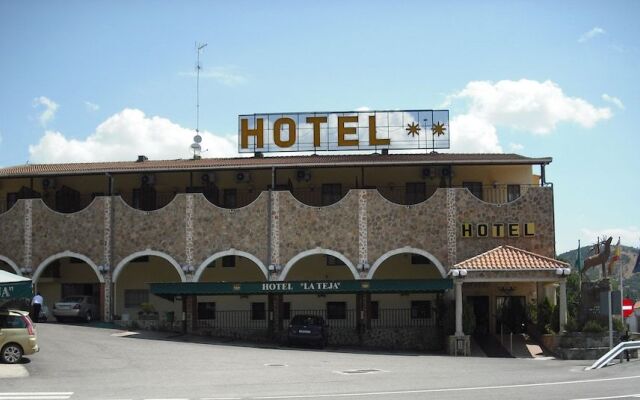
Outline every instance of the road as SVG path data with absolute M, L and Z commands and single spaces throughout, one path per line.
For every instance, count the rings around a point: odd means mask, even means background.
M 640 399 L 640 360 L 593 371 L 584 371 L 589 361 L 573 361 L 518 359 L 500 359 L 417 354 L 400 354 L 333 349 L 323 350 L 245 346 L 209 341 L 197 338 L 146 332 L 133 334 L 114 329 L 77 325 L 37 324 L 41 351 L 20 365 L 0 365 L 0 400 L 15 399 L 90 399 L 94 400 L 183 399 L 195 400 L 254 399 L 483 399 L 507 398 L 518 399 Z

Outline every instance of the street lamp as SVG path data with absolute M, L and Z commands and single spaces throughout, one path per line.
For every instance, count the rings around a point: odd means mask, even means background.
M 556 275 L 560 276 L 561 277 L 567 276 L 571 274 L 571 269 L 569 268 L 557 268 L 556 271 Z
M 453 278 L 462 278 L 466 276 L 467 274 L 467 270 L 465 269 L 453 269 L 449 271 Z

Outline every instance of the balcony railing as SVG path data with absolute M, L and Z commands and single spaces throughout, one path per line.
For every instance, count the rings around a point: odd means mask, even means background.
M 453 188 L 466 188 L 477 198 L 486 202 L 496 204 L 504 204 L 515 200 L 522 196 L 531 188 L 540 185 L 511 185 L 507 184 L 489 185 L 470 184 Z M 402 205 L 411 205 L 418 204 L 428 199 L 436 192 L 439 187 L 435 186 L 415 184 L 398 186 L 380 186 L 370 189 L 377 189 L 383 197 L 394 203 Z M 221 208 L 234 209 L 244 207 L 255 201 L 262 191 L 255 189 L 220 189 L 215 191 L 209 190 L 200 191 L 208 201 Z M 160 209 L 168 205 L 179 192 L 130 191 L 119 194 L 125 202 L 133 208 L 145 211 L 151 211 Z M 74 213 L 82 210 L 92 203 L 97 194 L 80 194 L 76 192 L 71 195 L 59 196 L 54 193 L 42 195 L 43 202 L 54 211 L 65 213 Z M 289 190 L 295 198 L 304 204 L 311 206 L 320 207 L 334 204 L 342 199 L 351 188 L 342 188 L 341 191 L 323 192 L 322 188 L 294 188 Z M 3 201 L 0 205 L 0 214 L 5 212 L 13 205 Z

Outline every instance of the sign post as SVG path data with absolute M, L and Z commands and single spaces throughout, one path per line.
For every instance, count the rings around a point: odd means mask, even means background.
M 626 318 L 632 315 L 633 313 L 634 300 L 628 298 L 624 298 L 623 301 L 622 309 L 623 317 Z

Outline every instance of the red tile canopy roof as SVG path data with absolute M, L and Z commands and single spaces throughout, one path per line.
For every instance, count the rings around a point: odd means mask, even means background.
M 368 154 L 346 155 L 309 155 L 221 158 L 158 160 L 106 162 L 73 163 L 55 164 L 31 164 L 0 168 L 0 177 L 23 177 L 65 175 L 86 175 L 110 173 L 138 173 L 180 171 L 199 171 L 229 169 L 292 168 L 366 166 L 436 165 L 547 165 L 553 160 L 549 157 L 531 158 L 515 154 L 465 154 L 443 153 L 426 153 L 424 154 Z
M 472 271 L 499 271 L 522 270 L 555 270 L 559 268 L 570 268 L 569 264 L 564 262 L 560 261 L 540 255 L 507 245 L 503 245 L 481 254 L 456 264 L 453 268 L 460 269 L 466 269 Z

